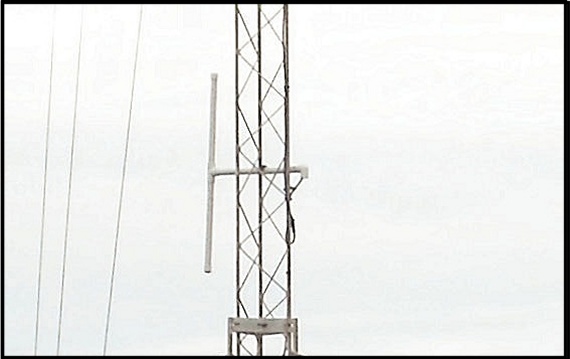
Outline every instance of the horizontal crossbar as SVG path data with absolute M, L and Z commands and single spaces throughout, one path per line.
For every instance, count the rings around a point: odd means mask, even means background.
M 266 174 L 283 173 L 286 171 L 282 168 L 251 168 L 249 169 L 241 169 L 239 170 L 239 175 L 260 174 Z M 234 169 L 218 169 L 214 168 L 209 170 L 208 173 L 213 176 L 228 175 L 234 175 L 238 174 L 238 172 Z M 300 173 L 303 178 L 308 178 L 308 167 L 304 166 L 293 166 L 289 168 L 289 173 Z

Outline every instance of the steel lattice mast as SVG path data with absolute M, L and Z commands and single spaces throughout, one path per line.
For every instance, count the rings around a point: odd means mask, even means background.
M 291 195 L 303 179 L 308 176 L 307 167 L 290 167 L 289 120 L 288 8 L 283 5 L 235 5 L 235 169 L 228 170 L 215 168 L 215 104 L 217 75 L 212 75 L 212 91 L 209 168 L 208 173 L 208 210 L 205 272 L 211 272 L 211 249 L 214 178 L 220 175 L 234 175 L 236 187 L 236 273 L 235 277 L 236 295 L 236 317 L 228 318 L 228 344 L 227 351 L 229 355 L 298 355 L 298 334 L 297 319 L 292 317 L 292 285 L 291 269 L 292 265 L 291 248 L 295 240 L 295 228 L 291 208 Z

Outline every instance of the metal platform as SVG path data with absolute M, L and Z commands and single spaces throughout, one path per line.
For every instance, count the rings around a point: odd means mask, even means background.
M 285 347 L 286 355 L 294 356 L 298 356 L 298 323 L 297 318 L 285 319 L 287 318 L 238 318 L 230 317 L 228 320 L 228 333 L 227 354 L 231 356 L 233 340 L 235 335 L 239 341 L 239 334 L 255 336 L 259 342 L 262 336 L 272 335 L 283 335 L 285 339 Z M 262 355 L 259 351 L 256 355 Z

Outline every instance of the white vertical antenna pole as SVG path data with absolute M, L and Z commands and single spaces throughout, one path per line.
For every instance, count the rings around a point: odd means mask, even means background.
M 215 175 L 212 173 L 215 168 L 215 145 L 216 123 L 216 106 L 217 84 L 217 73 L 211 73 L 211 89 L 210 112 L 210 128 L 209 147 L 208 170 L 207 214 L 206 237 L 204 271 L 206 273 L 211 273 L 212 251 L 212 241 L 213 219 L 214 186 Z

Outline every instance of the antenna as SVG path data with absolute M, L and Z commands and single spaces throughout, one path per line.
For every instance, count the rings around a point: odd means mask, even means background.
M 215 166 L 215 155 L 216 121 L 216 107 L 217 85 L 217 73 L 211 73 L 211 87 L 210 110 L 210 123 L 209 146 L 208 169 L 207 179 L 208 183 L 207 194 L 207 212 L 206 237 L 204 271 L 206 273 L 211 273 L 212 251 L 212 239 L 213 219 L 214 189 L 215 177 L 213 173 Z
M 290 166 L 288 24 L 288 4 L 273 5 L 235 5 L 235 169 L 218 169 L 215 162 L 216 100 L 217 74 L 211 74 L 210 133 L 207 180 L 208 184 L 206 237 L 204 271 L 209 274 L 212 270 L 213 212 L 215 180 L 217 176 L 231 176 L 235 177 L 236 207 L 236 260 L 235 264 L 236 316 L 228 318 L 227 355 L 263 355 L 265 351 L 279 355 L 298 355 L 298 320 L 292 316 L 292 247 L 296 237 L 291 201 L 293 192 L 308 175 L 307 166 Z M 277 340 L 265 340 L 267 335 Z M 291 187 L 292 179 L 298 182 Z

